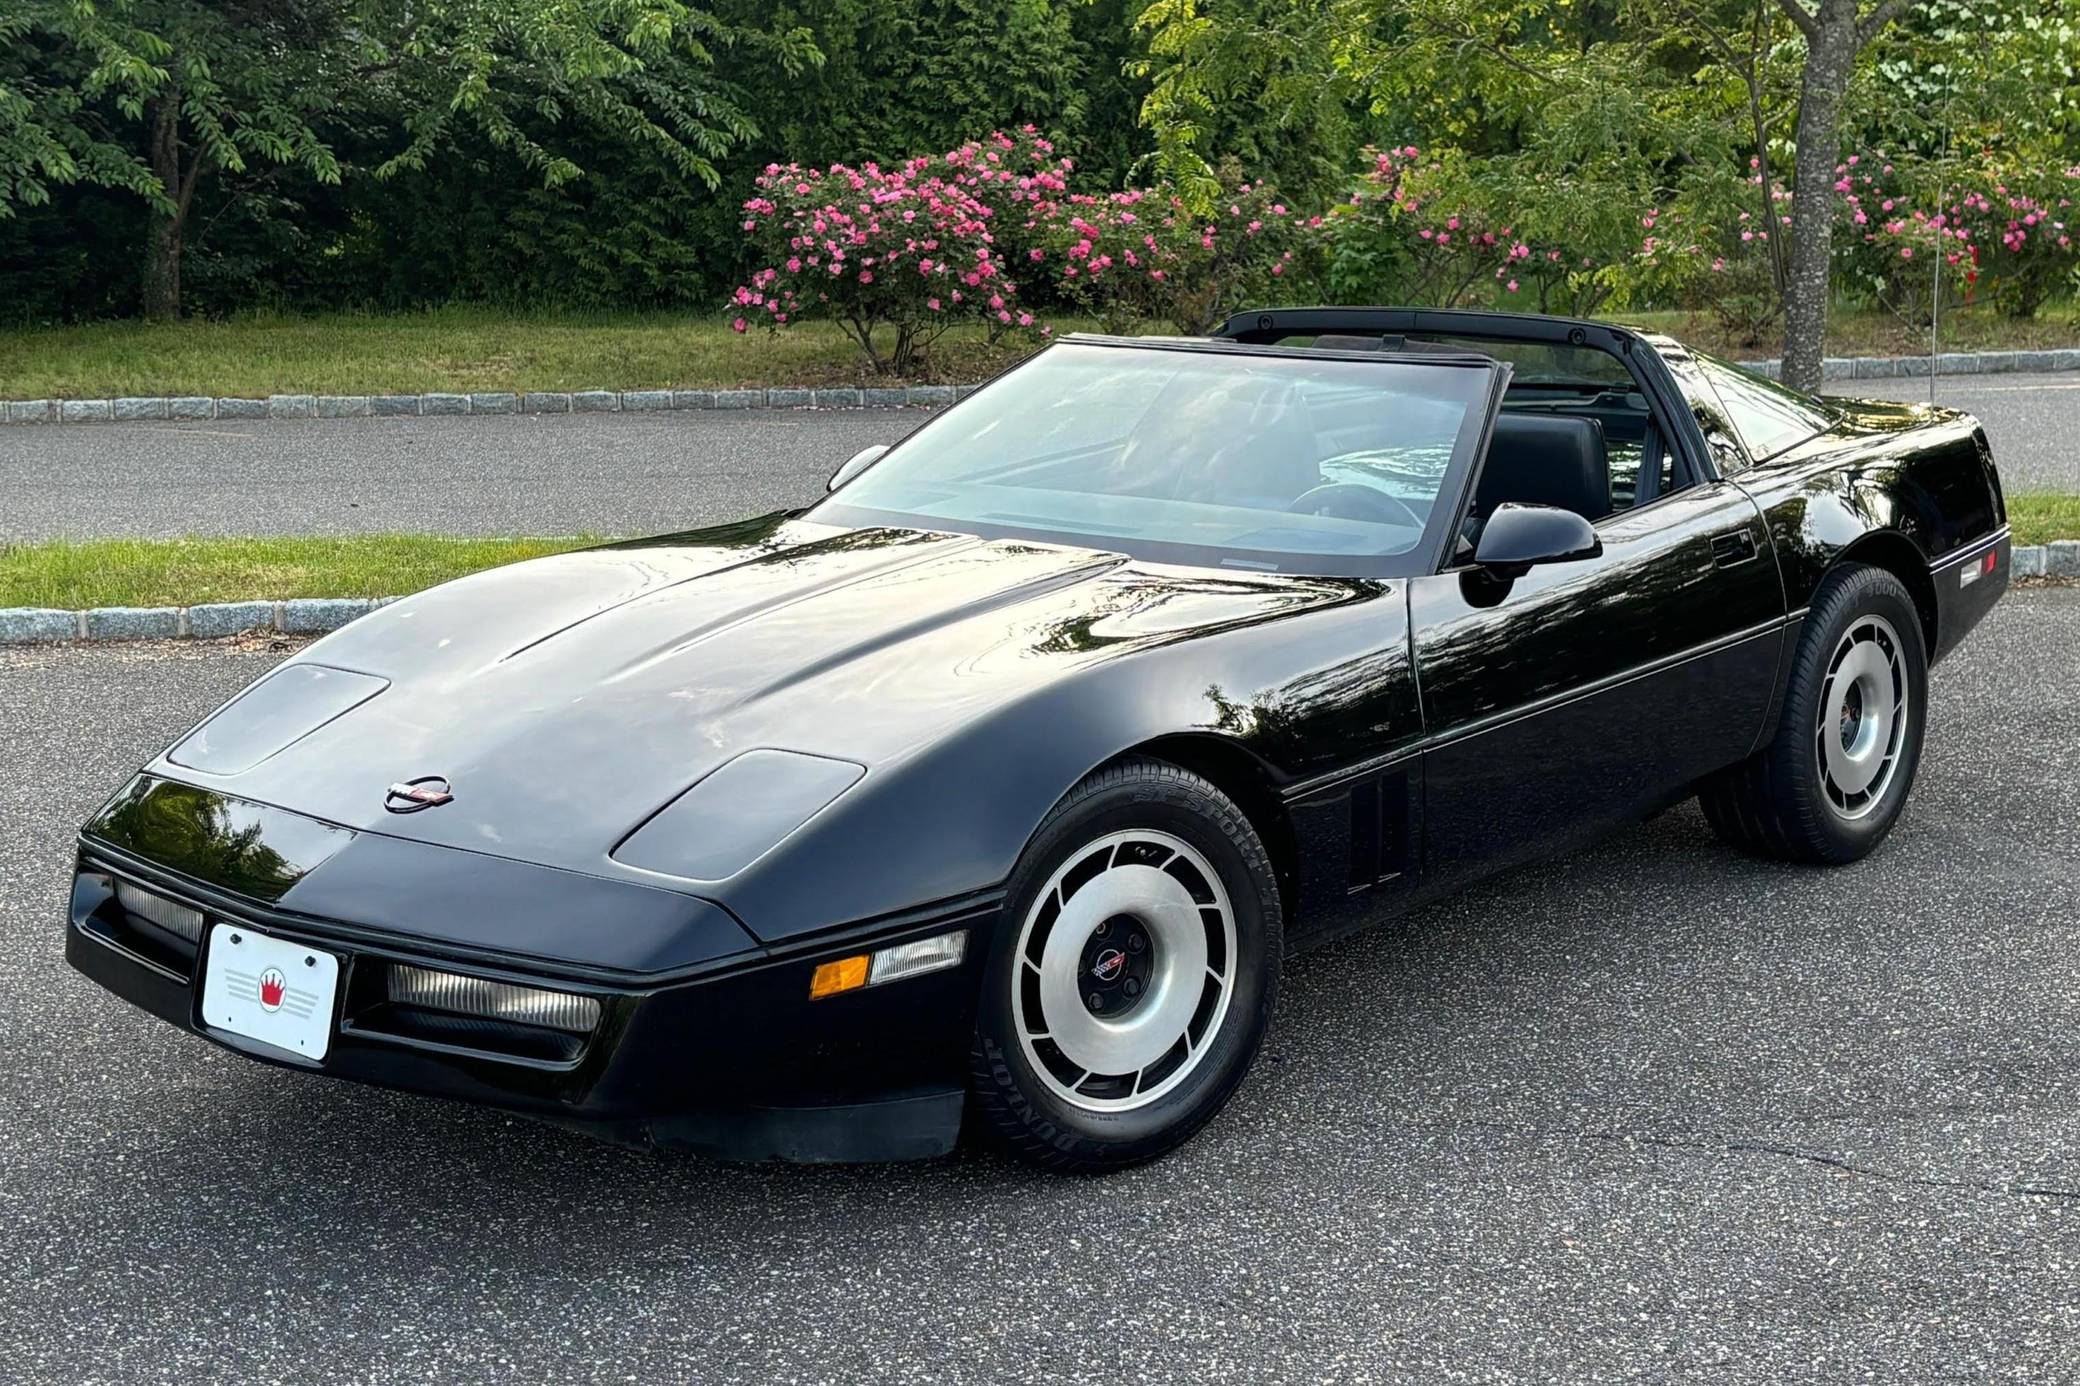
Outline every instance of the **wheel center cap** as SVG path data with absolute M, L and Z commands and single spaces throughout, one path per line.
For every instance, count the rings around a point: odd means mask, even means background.
M 1079 966 L 1084 1004 L 1091 1014 L 1117 1020 L 1135 1009 L 1146 995 L 1154 967 L 1154 942 L 1145 924 L 1129 915 L 1116 915 L 1101 922 L 1083 946 Z
M 1853 747 L 1864 716 L 1863 698 L 1860 684 L 1852 684 L 1845 696 L 1840 719 L 1840 738 L 1845 750 Z

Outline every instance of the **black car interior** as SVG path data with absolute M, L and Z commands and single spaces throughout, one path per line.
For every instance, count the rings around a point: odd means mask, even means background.
M 1227 508 L 1317 516 L 1393 527 L 1392 542 L 1406 545 L 1408 531 L 1427 530 L 1460 411 L 1445 429 L 1413 420 L 1408 411 L 1420 407 L 1404 396 L 1388 411 L 1364 388 L 1310 386 L 1266 372 L 1241 371 L 1212 391 L 1196 379 L 1181 378 L 1174 406 L 1159 391 L 1117 442 L 1021 460 L 997 474 L 1026 485 Z M 1615 353 L 1583 343 L 1525 338 L 1382 332 L 1294 335 L 1285 344 L 1325 351 L 1447 357 L 1509 365 L 1511 377 L 1490 435 L 1472 498 L 1458 522 L 1458 562 L 1469 562 L 1495 509 L 1509 501 L 1562 508 L 1592 522 L 1658 499 L 1684 482 L 1640 384 Z
M 1550 505 L 1569 510 L 1592 522 L 1612 512 L 1610 461 L 1601 422 L 1594 418 L 1503 412 L 1496 419 L 1472 508 L 1475 517 L 1483 520 L 1505 501 Z
M 1656 500 L 1684 483 L 1646 398 L 1617 357 L 1588 345 L 1427 334 L 1330 334 L 1315 336 L 1310 345 L 1324 350 L 1487 355 L 1510 363 L 1515 371 L 1492 431 L 1475 496 L 1462 531 L 1469 546 L 1477 542 L 1482 525 L 1498 505 L 1510 501 L 1558 506 L 1592 521 Z

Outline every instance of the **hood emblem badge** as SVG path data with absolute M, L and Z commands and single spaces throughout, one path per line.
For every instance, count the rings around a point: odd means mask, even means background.
M 427 776 L 390 785 L 383 805 L 391 813 L 412 813 L 451 802 L 454 797 L 449 781 L 439 776 Z

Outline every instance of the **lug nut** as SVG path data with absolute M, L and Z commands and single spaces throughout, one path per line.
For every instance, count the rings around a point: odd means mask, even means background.
M 1091 992 L 1088 997 L 1088 1003 L 1091 1009 L 1096 1010 L 1102 1009 L 1104 1005 L 1103 996 L 1096 992 Z
M 1128 946 L 1130 951 L 1139 952 L 1145 947 L 1146 941 L 1143 936 L 1135 932 L 1128 937 Z
M 1141 985 L 1138 979 L 1129 978 L 1124 985 L 1124 992 L 1130 998 L 1137 997 L 1141 990 Z

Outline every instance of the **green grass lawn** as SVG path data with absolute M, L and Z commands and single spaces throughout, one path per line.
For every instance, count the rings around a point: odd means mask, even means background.
M 558 538 L 466 539 L 426 535 L 377 535 L 339 538 L 262 538 L 58 541 L 26 545 L 0 545 L 0 607 L 41 607 L 73 610 L 104 606 L 183 606 L 223 601 L 312 597 L 370 597 L 402 595 L 484 568 L 580 547 L 597 540 L 583 537 Z
M 356 537 L 58 541 L 25 545 L 0 545 L 0 607 L 41 607 L 74 610 L 105 606 L 185 606 L 218 601 L 403 595 L 478 570 L 600 542 L 592 537 L 470 539 L 425 535 L 378 535 Z M 2026 493 L 2008 498 L 2016 544 L 2037 544 L 2060 538 L 2080 538 L 2080 494 Z
M 222 321 L 110 322 L 71 326 L 0 329 L 0 398 L 87 398 L 171 394 L 262 396 L 274 393 L 372 394 L 441 391 L 505 391 L 861 384 L 874 382 L 849 340 L 830 324 L 809 321 L 774 333 L 735 334 L 721 316 L 663 312 L 512 312 L 474 306 L 411 313 L 296 316 L 257 314 Z M 1958 313 L 1945 322 L 1945 350 L 2045 348 L 2080 344 L 2080 306 L 2057 303 L 2024 323 L 1978 308 Z M 917 381 L 964 382 L 985 378 L 1028 349 L 1024 343 L 987 344 L 979 328 L 965 328 L 941 338 Z M 1916 354 L 1927 350 L 1926 334 L 1885 313 L 1843 310 L 1833 317 L 1829 352 L 1840 355 Z M 1774 355 L 1776 344 L 1730 341 L 1709 317 L 1672 312 L 1613 315 L 1669 333 L 1711 352 L 1738 358 Z M 1056 318 L 1057 332 L 1089 328 L 1086 320 Z
M 2080 495 L 2057 493 L 2023 493 L 2007 496 L 2008 508 L 2014 543 L 2018 545 L 2037 545 L 2060 539 L 2080 539 Z
M 274 393 L 407 394 L 440 391 L 548 391 L 875 383 L 851 343 L 832 325 L 813 321 L 776 332 L 734 333 L 724 319 L 693 314 L 589 312 L 522 314 L 483 308 L 453 308 L 403 314 L 255 315 L 221 321 L 119 322 L 0 330 L 0 398 L 101 398 L 131 395 L 263 396 Z M 942 337 L 915 383 L 964 382 L 986 378 L 1025 352 L 1024 344 L 987 345 L 979 328 L 963 328 Z M 1088 325 L 1063 320 L 1058 332 Z

